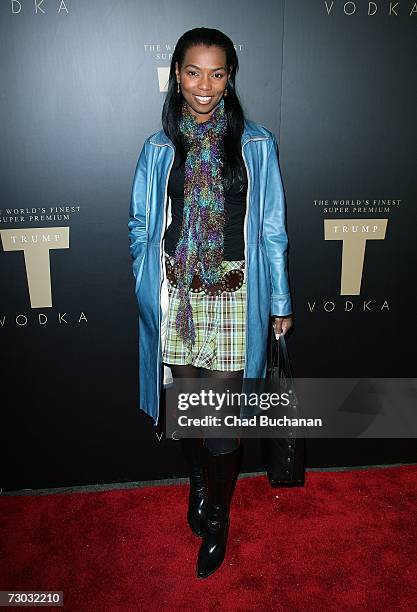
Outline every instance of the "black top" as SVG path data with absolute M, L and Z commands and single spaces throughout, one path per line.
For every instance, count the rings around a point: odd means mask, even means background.
M 224 192 L 225 202 L 224 250 L 223 255 L 224 260 L 244 260 L 244 241 L 243 230 L 244 218 L 246 207 L 247 181 L 242 191 L 238 191 L 240 185 L 233 184 L 230 189 Z M 168 194 L 171 199 L 171 211 L 172 221 L 165 233 L 165 252 L 170 255 L 174 255 L 175 249 L 180 236 L 182 222 L 184 203 L 184 162 L 179 168 L 175 168 L 178 161 L 177 152 L 175 158 L 171 171 L 168 184 Z

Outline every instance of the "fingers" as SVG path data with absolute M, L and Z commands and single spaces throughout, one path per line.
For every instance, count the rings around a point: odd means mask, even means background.
M 281 333 L 285 333 L 283 330 L 283 318 L 281 317 L 276 317 L 273 324 L 275 336 L 278 341 L 279 339 Z
M 280 335 L 285 333 L 290 329 L 292 321 L 291 322 L 291 317 L 275 317 L 273 325 L 276 339 L 279 340 Z
M 279 317 L 274 315 L 272 316 L 273 320 L 272 324 L 274 328 L 274 330 L 275 330 L 279 333 L 283 332 L 282 331 L 282 325 L 284 317 Z

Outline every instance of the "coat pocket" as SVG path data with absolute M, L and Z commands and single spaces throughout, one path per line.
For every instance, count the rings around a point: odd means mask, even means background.
M 135 258 L 133 262 L 133 272 L 135 279 L 135 292 L 138 299 L 139 297 L 139 293 L 142 276 L 146 254 L 146 243 L 139 243 Z

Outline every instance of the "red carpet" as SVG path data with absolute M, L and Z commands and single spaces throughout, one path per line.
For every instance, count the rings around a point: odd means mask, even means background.
M 185 485 L 115 490 L 109 492 L 0 497 L 1 521 L 1 590 L 64 590 L 64 610 L 76 611 L 199 610 L 239 611 L 296 610 L 350 611 L 417 610 L 417 465 L 338 472 L 308 472 L 305 487 L 300 489 L 271 489 L 264 476 L 239 480 L 232 507 L 228 554 L 221 570 L 204 581 L 194 577 L 195 561 L 200 541 L 191 534 L 185 521 L 187 490 Z

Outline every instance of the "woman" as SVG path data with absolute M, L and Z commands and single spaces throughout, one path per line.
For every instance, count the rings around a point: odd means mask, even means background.
M 238 60 L 232 41 L 218 29 L 196 28 L 185 33 L 177 42 L 171 63 L 168 90 L 162 113 L 163 129 L 146 139 L 135 171 L 128 228 L 139 309 L 139 356 L 140 408 L 158 422 L 162 386 L 174 378 L 264 378 L 266 374 L 266 352 L 269 324 L 273 324 L 275 334 L 286 333 L 292 324 L 292 307 L 288 284 L 284 199 L 274 134 L 261 125 L 245 119 L 235 88 Z M 224 560 L 229 522 L 229 508 L 238 465 L 239 439 L 182 439 L 181 444 L 190 469 L 188 521 L 195 535 L 203 537 L 197 561 L 197 576 L 204 578 L 215 572 Z

